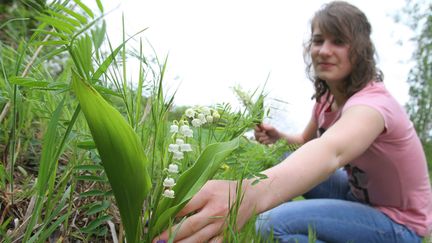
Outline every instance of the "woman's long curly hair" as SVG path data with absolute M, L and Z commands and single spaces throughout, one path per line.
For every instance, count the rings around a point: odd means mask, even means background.
M 375 56 L 376 56 L 375 48 L 370 37 L 371 33 L 371 26 L 365 14 L 356 7 L 348 3 L 341 1 L 334 1 L 323 6 L 320 10 L 316 12 L 310 23 L 311 29 L 311 37 L 305 45 L 304 52 L 304 58 L 306 65 L 306 72 L 310 80 L 314 82 L 315 93 L 312 98 L 314 98 L 318 101 L 328 92 L 329 88 L 326 82 L 315 75 L 310 55 L 313 31 L 314 26 L 318 26 L 323 33 L 342 40 L 350 45 L 349 55 L 352 66 L 352 71 L 345 81 L 345 83 L 341 90 L 348 98 L 364 87 L 372 80 L 383 81 L 383 74 L 376 66 Z

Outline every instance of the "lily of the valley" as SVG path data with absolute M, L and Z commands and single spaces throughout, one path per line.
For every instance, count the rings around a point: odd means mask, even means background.
M 191 145 L 189 144 L 181 144 L 180 147 L 180 151 L 183 152 L 189 152 L 193 151 Z
M 174 152 L 172 153 L 179 152 L 179 148 L 180 148 L 179 144 L 169 144 L 168 149 L 169 152 Z
M 190 108 L 186 109 L 185 113 L 186 117 L 191 118 L 193 118 L 195 116 L 195 112 L 194 109 Z
M 194 119 L 191 121 L 192 125 L 192 126 L 196 127 L 200 127 L 202 125 L 202 121 L 199 119 Z
M 180 160 L 184 158 L 184 156 L 183 152 L 179 151 L 173 151 L 173 159 L 176 160 Z
M 180 128 L 180 132 L 183 136 L 188 137 L 193 137 L 193 130 L 187 125 L 182 125 Z
M 178 165 L 176 164 L 169 164 L 168 168 L 168 172 L 172 174 L 178 174 L 179 172 Z
M 167 197 L 168 198 L 173 198 L 175 197 L 175 193 L 174 191 L 170 189 L 166 189 L 163 194 L 163 196 Z
M 172 124 L 170 127 L 170 133 L 177 133 L 179 130 L 179 126 L 175 124 Z
M 175 180 L 172 178 L 168 177 L 164 179 L 163 184 L 164 187 L 172 188 L 175 184 Z

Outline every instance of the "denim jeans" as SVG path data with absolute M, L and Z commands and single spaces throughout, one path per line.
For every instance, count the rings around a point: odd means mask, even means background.
M 276 242 L 308 242 L 308 232 L 310 228 L 316 234 L 316 242 L 343 243 L 349 242 L 362 243 L 392 243 L 407 242 L 412 243 L 421 242 L 421 238 L 413 231 L 402 225 L 397 223 L 378 210 L 366 204 L 358 202 L 351 193 L 349 188 L 347 175 L 344 170 L 340 169 L 328 179 L 302 196 L 308 200 L 293 201 L 282 204 L 275 208 L 261 214 L 256 221 L 256 227 L 263 240 L 268 240 L 271 235 Z

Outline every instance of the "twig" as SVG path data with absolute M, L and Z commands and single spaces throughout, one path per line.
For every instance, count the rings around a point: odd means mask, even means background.
M 110 229 L 113 242 L 114 243 L 118 243 L 118 240 L 115 227 L 114 223 L 110 220 L 107 221 L 107 222 Z
M 4 118 L 5 118 L 7 113 L 8 113 L 9 110 L 11 105 L 10 101 L 8 101 L 3 108 L 3 109 L 0 115 L 0 124 Z

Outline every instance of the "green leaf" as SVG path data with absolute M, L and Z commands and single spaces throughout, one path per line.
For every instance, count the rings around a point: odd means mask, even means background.
M 112 216 L 106 215 L 104 215 L 89 223 L 87 227 L 82 228 L 81 231 L 85 233 L 90 233 L 98 227 L 103 224 L 112 219 Z
M 125 46 L 128 41 L 137 35 L 141 33 L 147 29 L 147 28 L 144 29 L 139 31 L 126 40 L 121 43 L 107 58 L 99 67 L 95 72 L 92 77 L 92 80 L 98 80 L 103 73 L 107 70 L 109 66 L 113 61 L 117 55 L 120 50 Z
M 103 170 L 103 167 L 100 165 L 78 165 L 74 167 L 74 170 L 79 170 L 94 171 L 98 171 Z
M 9 78 L 9 83 L 17 85 L 27 87 L 37 88 L 46 87 L 48 86 L 49 82 L 45 81 L 39 81 L 33 78 L 25 77 L 19 77 L 15 76 Z
M 61 40 L 53 40 L 49 41 L 37 41 L 32 43 L 32 44 L 37 46 L 42 45 L 46 46 L 55 45 L 65 45 L 69 44 L 69 41 Z
M 144 153 L 144 149 L 138 136 L 120 113 L 113 107 L 93 88 L 89 84 L 85 82 L 73 71 L 72 80 L 72 87 L 79 101 L 94 140 L 115 197 L 126 233 L 128 243 L 134 243 L 139 241 L 141 226 L 140 216 L 144 201 L 151 187 L 151 181 L 147 171 L 148 160 Z
M 150 228 L 150 236 L 152 238 L 161 233 L 167 227 L 169 223 L 175 216 L 185 205 L 201 188 L 206 182 L 214 176 L 224 159 L 234 150 L 239 146 L 239 136 L 231 141 L 212 144 L 207 146 L 202 153 L 193 166 L 183 173 L 178 179 L 176 185 L 172 188 L 175 192 L 175 198 L 163 198 L 157 207 L 154 217 L 155 223 Z
M 90 191 L 85 191 L 87 192 L 80 193 L 80 197 L 87 197 L 98 196 L 102 196 L 106 195 L 106 192 L 105 191 L 97 190 L 88 190 Z
M 102 2 L 100 0 L 96 0 L 97 4 L 98 7 L 101 12 L 104 12 L 104 10 Z
M 86 17 L 66 7 L 60 4 L 56 4 L 54 5 L 57 9 L 58 8 L 68 14 L 73 17 L 79 21 L 83 24 L 87 24 L 87 22 L 88 22 Z
M 57 37 L 63 40 L 66 40 L 68 37 L 65 35 L 61 33 L 57 32 L 56 32 L 53 30 L 49 31 L 44 29 L 34 29 L 36 30 L 32 30 L 36 33 L 41 34 L 45 36 L 45 35 L 49 35 Z
M 106 178 L 102 176 L 83 175 L 79 176 L 74 177 L 78 180 L 88 181 L 99 182 L 106 182 Z
M 44 136 L 42 150 L 39 165 L 38 178 L 36 187 L 37 189 L 37 195 L 33 213 L 30 220 L 29 224 L 24 235 L 23 242 L 27 242 L 32 231 L 36 223 L 39 219 L 42 209 L 45 200 L 49 200 L 50 199 L 45 197 L 46 194 L 49 189 L 50 182 L 55 178 L 55 174 L 53 173 L 56 169 L 58 157 L 59 155 L 55 152 L 59 142 L 59 137 L 57 134 L 57 127 L 61 116 L 61 112 L 63 108 L 65 99 L 63 99 L 58 105 L 51 118 Z
M 57 18 L 58 19 L 68 23 L 74 26 L 78 27 L 82 24 L 80 22 L 74 19 L 67 16 L 68 15 L 61 14 L 52 10 L 48 9 L 47 12 L 48 13 L 52 16 Z
M 85 212 L 88 215 L 92 215 L 101 212 L 105 210 L 110 207 L 110 202 L 106 200 L 105 200 L 101 202 L 96 204 L 90 208 Z
M 74 2 L 82 8 L 89 16 L 89 17 L 94 18 L 94 15 L 90 8 L 88 7 L 83 3 L 79 0 L 74 0 Z
M 89 150 L 97 148 L 96 147 L 96 146 L 93 140 L 87 140 L 85 141 L 81 141 L 77 143 L 77 147 L 83 149 Z
M 61 20 L 48 16 L 43 15 L 41 16 L 36 16 L 35 18 L 40 21 L 50 25 L 57 29 L 62 31 L 68 34 L 73 34 L 73 33 L 75 30 L 75 28 L 71 25 Z

